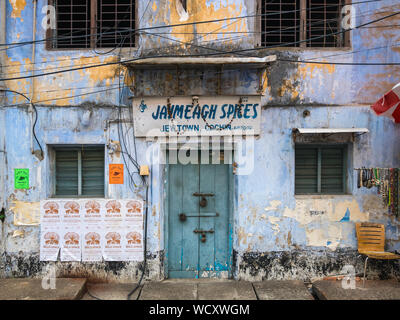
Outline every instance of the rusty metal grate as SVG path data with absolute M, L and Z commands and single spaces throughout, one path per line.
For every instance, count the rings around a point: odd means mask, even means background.
M 291 47 L 340 47 L 345 46 L 346 42 L 343 34 L 335 35 L 330 35 L 341 30 L 341 10 L 347 0 L 261 0 L 261 46 L 272 46 L 277 45 Z
M 135 0 L 53 0 L 53 4 L 56 9 L 56 15 L 57 19 L 56 30 L 53 34 L 54 39 L 52 43 L 52 48 L 68 49 L 91 48 L 130 47 L 135 47 L 135 33 L 133 30 L 135 26 L 136 13 Z
M 101 34 L 97 38 L 97 46 L 102 48 L 119 46 L 126 47 L 133 47 L 135 44 L 135 33 L 129 30 L 135 29 L 135 0 L 98 0 L 97 9 L 98 10 L 97 14 L 98 18 L 97 23 L 97 32 Z
M 307 42 L 307 47 L 342 47 L 344 42 L 343 34 L 333 35 L 329 35 L 340 30 L 341 16 L 341 10 L 344 4 L 344 0 L 307 0 L 307 7 L 306 39 L 316 39 Z
M 300 40 L 300 0 L 278 0 L 274 1 L 268 0 L 262 0 L 261 7 L 262 12 L 261 21 L 261 42 L 263 46 L 278 45 L 286 43 L 290 44 L 287 46 L 299 46 L 297 45 L 291 44 Z
M 69 1 L 55 0 L 54 5 L 56 9 L 56 19 L 57 23 L 56 28 L 54 46 L 57 48 L 90 48 L 90 25 L 90 15 L 91 5 L 90 0 L 71 0 Z

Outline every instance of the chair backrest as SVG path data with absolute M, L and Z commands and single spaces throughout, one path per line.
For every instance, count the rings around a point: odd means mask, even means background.
M 383 224 L 372 223 L 366 222 L 361 223 L 356 223 L 356 231 L 358 243 L 358 251 L 379 251 L 384 252 L 385 236 L 385 228 Z

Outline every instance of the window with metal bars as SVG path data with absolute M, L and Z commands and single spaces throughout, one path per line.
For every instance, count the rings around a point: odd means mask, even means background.
M 136 5 L 135 0 L 51 0 L 48 2 L 56 8 L 56 30 L 49 30 L 48 36 L 50 40 L 48 43 L 48 48 L 67 49 L 102 48 L 127 47 L 135 47 Z
M 260 0 L 261 26 L 261 46 L 267 47 L 271 46 L 288 47 L 343 47 L 349 44 L 349 38 L 347 33 L 333 34 L 342 30 L 341 25 L 342 16 L 341 11 L 347 0 Z
M 342 145 L 315 146 L 309 145 L 296 145 L 295 152 L 295 194 L 344 194 L 346 191 L 346 166 L 347 158 L 346 147 Z
M 54 196 L 71 197 L 104 197 L 104 146 L 68 146 L 64 147 L 54 147 L 55 157 L 55 189 Z

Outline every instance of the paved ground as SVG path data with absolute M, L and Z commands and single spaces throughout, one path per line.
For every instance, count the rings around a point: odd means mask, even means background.
M 343 289 L 341 281 L 315 281 L 312 286 L 313 290 L 319 299 L 324 300 L 400 300 L 400 282 L 395 280 L 367 280 L 363 288 L 363 281 L 356 281 L 356 289 Z
M 34 279 L 14 278 L 12 279 L 0 279 L 0 300 L 79 300 L 84 295 L 85 289 L 86 279 L 58 278 L 56 280 L 56 289 L 43 289 L 41 279 Z
M 276 300 L 280 299 L 289 300 L 310 300 L 314 299 L 302 281 L 268 281 L 252 283 L 251 282 L 228 280 L 216 280 L 200 279 L 198 280 L 165 280 L 161 282 L 151 282 L 145 283 L 140 292 L 139 300 L 258 300 Z M 101 299 L 125 299 L 128 293 L 136 285 L 116 284 L 88 284 L 87 287 L 91 294 Z M 86 293 L 83 299 L 95 299 Z M 131 298 L 136 299 L 139 290 Z
M 158 282 L 145 282 L 131 297 L 132 301 L 138 298 L 142 300 L 278 300 L 310 300 L 314 299 L 307 287 L 302 281 L 272 281 L 252 282 L 229 280 L 212 280 L 208 279 L 190 280 L 179 280 L 175 279 Z M 86 279 L 67 279 L 57 278 L 56 283 L 56 290 L 42 288 L 42 279 L 0 279 L 0 300 L 94 300 L 93 296 L 103 300 L 125 300 L 136 284 L 132 283 L 117 284 L 113 283 L 87 283 Z M 362 285 L 362 281 L 356 281 L 356 289 L 343 289 L 341 281 L 332 281 L 322 280 L 313 282 L 312 287 L 314 294 L 318 299 L 331 300 L 382 300 L 391 299 L 400 300 L 400 282 L 393 280 L 382 281 L 376 280 L 367 280 L 365 289 Z
M 292 281 L 270 280 L 272 281 L 254 282 L 253 285 L 256 293 L 259 300 L 314 300 L 314 299 L 310 292 L 302 281 Z

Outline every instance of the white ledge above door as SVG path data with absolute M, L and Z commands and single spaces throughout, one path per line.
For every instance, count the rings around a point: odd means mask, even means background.
M 138 67 L 156 65 L 158 66 L 163 65 L 231 65 L 235 64 L 262 66 L 268 63 L 273 62 L 277 60 L 277 55 L 270 55 L 263 57 L 184 57 L 186 56 L 178 57 L 171 57 L 149 58 L 145 58 L 126 63 L 130 67 Z

